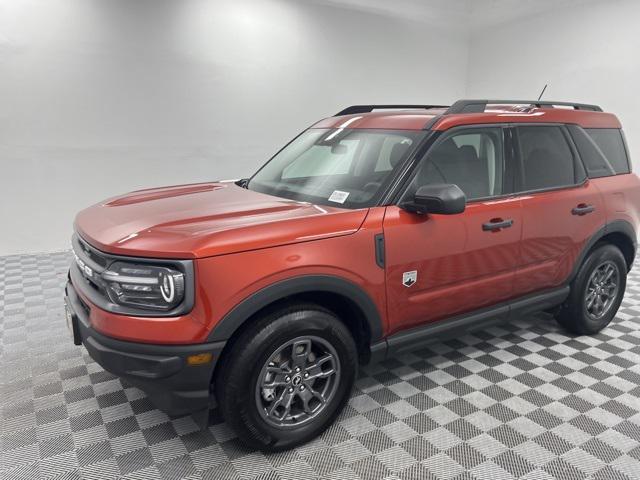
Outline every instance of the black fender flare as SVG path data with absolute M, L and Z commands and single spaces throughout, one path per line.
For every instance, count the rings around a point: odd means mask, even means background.
M 303 275 L 280 281 L 259 290 L 242 301 L 230 310 L 213 328 L 206 341 L 212 342 L 228 340 L 238 328 L 253 315 L 262 309 L 275 302 L 297 294 L 316 292 L 327 292 L 337 294 L 353 302 L 363 313 L 370 332 L 370 342 L 374 343 L 382 338 L 382 320 L 375 304 L 371 298 L 362 288 L 350 281 L 336 276 L 328 275 Z
M 583 263 L 588 253 L 595 244 L 608 234 L 615 233 L 619 233 L 627 237 L 633 246 L 634 252 L 634 256 L 637 249 L 637 235 L 634 228 L 630 222 L 623 220 L 616 220 L 606 224 L 590 237 L 583 248 L 575 263 L 572 271 L 566 283 L 571 283 L 577 274 L 579 269 Z

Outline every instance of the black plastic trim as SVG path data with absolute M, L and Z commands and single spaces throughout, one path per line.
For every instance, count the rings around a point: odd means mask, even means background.
M 353 114 L 368 113 L 372 112 L 373 110 L 388 109 L 423 109 L 444 108 L 448 108 L 448 105 L 420 105 L 398 104 L 395 105 L 391 104 L 387 104 L 383 105 L 355 105 L 347 107 L 333 116 L 341 116 Z
M 152 401 L 161 409 L 171 414 L 178 415 L 194 412 L 209 408 L 211 402 L 210 387 L 213 371 L 226 342 L 215 342 L 185 345 L 166 345 L 148 344 L 118 340 L 99 333 L 89 324 L 89 310 L 77 293 L 73 284 L 69 282 L 65 288 L 66 296 L 65 301 L 71 311 L 82 342 L 92 358 L 106 370 L 125 379 L 148 393 Z M 213 359 L 211 363 L 195 366 L 187 366 L 185 358 L 191 354 L 212 353 Z
M 574 207 L 571 211 L 572 215 L 583 216 L 590 213 L 594 212 L 596 209 L 593 205 L 583 205 L 585 206 L 580 206 Z
M 137 308 L 125 306 L 114 303 L 106 296 L 93 287 L 81 272 L 74 259 L 69 269 L 73 284 L 98 307 L 109 312 L 124 315 L 143 317 L 173 317 L 187 314 L 192 310 L 195 303 L 195 272 L 193 260 L 156 259 L 145 257 L 133 257 L 110 254 L 97 249 L 79 235 L 75 233 L 72 238 L 72 246 L 74 251 L 94 272 L 101 273 L 109 268 L 110 264 L 118 261 L 161 266 L 168 266 L 176 268 L 185 275 L 185 296 L 183 301 L 173 309 L 166 311 Z M 83 245 L 105 258 L 107 262 L 106 266 L 98 265 L 84 250 Z
M 186 354 L 189 355 L 209 349 L 222 349 L 224 342 L 210 343 L 185 344 L 175 345 L 153 344 L 125 341 L 112 338 L 104 335 L 98 332 L 89 325 L 89 311 L 75 289 L 75 285 L 69 282 L 64 290 L 69 301 L 68 305 L 72 308 L 73 312 L 77 315 L 81 325 L 91 330 L 91 335 L 104 344 L 112 348 L 138 354 L 149 355 L 175 355 L 182 356 Z
M 493 231 L 512 227 L 514 222 L 511 218 L 503 221 L 492 222 L 482 223 L 482 231 Z
M 532 294 L 509 301 L 510 313 L 510 320 L 516 319 L 513 317 L 525 315 L 549 309 L 562 304 L 566 299 L 570 292 L 570 286 L 565 284 L 564 286 L 558 288 Z
M 385 360 L 387 353 L 388 349 L 387 340 L 383 339 L 375 343 L 370 346 L 370 355 L 367 363 L 376 363 Z
M 373 361 L 378 361 L 392 355 L 416 349 L 460 335 L 466 334 L 472 331 L 484 329 L 492 325 L 513 320 L 522 315 L 544 310 L 561 304 L 568 297 L 570 288 L 566 285 L 559 288 L 529 295 L 483 309 L 456 316 L 424 325 L 410 330 L 399 332 L 376 344 L 371 346 L 371 357 Z
M 379 267 L 384 269 L 385 265 L 385 251 L 384 234 L 381 233 L 374 236 L 375 250 L 376 263 Z
M 604 237 L 609 234 L 614 233 L 618 233 L 622 234 L 628 238 L 633 246 L 633 255 L 635 256 L 637 249 L 637 235 L 633 226 L 628 222 L 624 220 L 615 220 L 603 226 L 589 238 L 575 262 L 573 269 L 567 281 L 569 283 L 574 279 L 578 272 L 587 255 L 594 245 Z M 628 266 L 630 270 L 633 263 L 633 259 Z
M 422 347 L 426 345 L 440 341 L 444 338 L 449 338 L 463 332 L 467 332 L 473 329 L 485 328 L 490 325 L 507 321 L 509 310 L 508 306 L 500 306 L 481 311 L 434 322 L 427 325 L 394 334 L 387 339 L 388 350 L 386 355 L 392 355 Z
M 295 277 L 275 283 L 258 291 L 241 302 L 225 315 L 209 334 L 207 341 L 214 342 L 228 340 L 239 327 L 254 314 L 263 308 L 275 302 L 293 295 L 320 291 L 338 294 L 354 302 L 363 312 L 369 328 L 372 343 L 378 341 L 382 336 L 382 321 L 375 304 L 364 290 L 350 281 L 335 276 L 323 275 L 307 275 Z
M 587 110 L 591 111 L 602 112 L 602 108 L 596 105 L 570 102 L 549 101 L 529 100 L 495 100 L 465 99 L 456 101 L 445 113 L 444 115 L 466 113 L 483 113 L 488 105 L 529 105 L 540 108 L 544 107 L 551 108 L 555 106 L 563 106 L 572 107 L 576 110 Z
M 633 172 L 633 163 L 630 154 L 629 148 L 627 143 L 626 136 L 623 129 L 619 129 L 622 139 L 623 145 L 625 152 L 629 170 L 628 174 Z

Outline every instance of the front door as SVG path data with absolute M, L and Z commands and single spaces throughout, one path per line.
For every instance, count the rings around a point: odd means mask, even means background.
M 419 214 L 410 213 L 397 206 L 387 206 L 383 225 L 385 238 L 388 312 L 391 333 L 484 307 L 507 300 L 512 296 L 515 271 L 518 264 L 522 224 L 520 200 L 508 195 L 511 190 L 509 169 L 505 169 L 503 133 L 505 129 L 498 127 L 466 127 L 445 133 L 432 147 L 421 161 L 405 194 L 405 198 L 411 197 L 417 188 L 425 184 L 452 183 L 458 185 L 466 194 L 468 203 L 465 212 L 453 215 Z

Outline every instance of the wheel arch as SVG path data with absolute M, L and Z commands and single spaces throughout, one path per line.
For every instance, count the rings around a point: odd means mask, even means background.
M 607 243 L 612 244 L 619 248 L 625 258 L 628 270 L 630 270 L 634 262 L 637 246 L 637 238 L 635 229 L 628 221 L 622 220 L 616 220 L 605 225 L 598 230 L 587 242 L 579 256 L 575 264 L 572 272 L 568 280 L 571 283 L 577 274 L 580 267 L 588 255 L 598 243 Z
M 266 313 L 282 307 L 293 302 L 300 303 L 315 303 L 333 312 L 344 322 L 351 332 L 358 347 L 361 360 L 365 362 L 368 360 L 370 345 L 382 338 L 383 330 L 381 317 L 375 304 L 369 295 L 359 286 L 345 279 L 328 275 L 305 275 L 284 280 L 266 287 L 254 293 L 238 304 L 221 319 L 208 336 L 207 342 L 228 341 L 225 350 L 232 347 L 233 341 L 253 320 Z

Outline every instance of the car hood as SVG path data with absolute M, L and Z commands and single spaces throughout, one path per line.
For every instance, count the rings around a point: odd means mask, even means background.
M 134 256 L 169 258 L 197 258 L 257 249 L 354 233 L 362 225 L 368 209 L 351 210 L 288 200 L 248 190 L 228 182 L 214 182 L 143 190 L 112 198 L 81 211 L 75 219 L 75 230 L 88 242 L 97 248 L 109 253 Z

